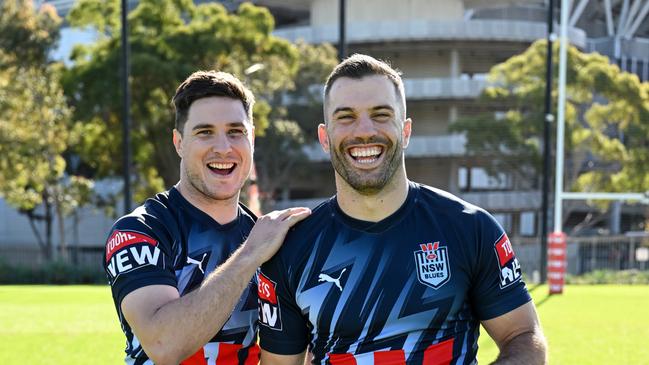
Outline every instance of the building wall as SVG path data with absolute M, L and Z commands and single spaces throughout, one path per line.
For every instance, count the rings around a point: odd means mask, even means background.
M 451 182 L 455 179 L 451 161 L 447 159 L 434 159 L 407 158 L 406 163 L 407 175 L 410 180 L 445 190 L 451 191 Z
M 463 2 L 459 0 L 434 0 L 434 6 L 430 6 L 432 2 L 429 0 L 402 0 L 398 2 L 391 0 L 374 0 L 370 2 L 363 0 L 347 0 L 347 10 L 348 18 L 358 22 L 369 21 L 374 21 L 377 19 L 390 19 L 395 21 L 430 20 L 435 20 L 444 21 L 461 19 L 464 14 L 464 9 Z M 311 8 L 311 25 L 315 26 L 333 24 L 337 22 L 339 11 L 339 2 L 330 0 L 313 0 Z
M 405 50 L 403 51 L 387 51 L 383 52 L 379 51 L 371 52 L 374 57 L 388 61 L 394 67 L 400 70 L 405 78 L 419 78 L 442 77 L 449 77 L 451 73 L 450 51 L 446 50 L 417 50 L 411 51 Z
M 434 105 L 429 102 L 414 102 L 407 105 L 407 114 L 413 121 L 413 134 L 418 136 L 425 135 L 436 135 L 449 133 L 448 132 L 450 106 L 446 105 Z

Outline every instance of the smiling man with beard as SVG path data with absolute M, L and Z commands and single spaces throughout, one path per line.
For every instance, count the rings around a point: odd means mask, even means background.
M 176 113 L 173 143 L 180 158 L 180 181 L 169 190 L 158 194 L 115 223 L 107 240 L 104 265 L 112 291 L 114 302 L 127 342 L 125 363 L 134 365 L 151 364 L 197 365 L 208 364 L 256 364 L 259 359 L 259 349 L 256 344 L 257 330 L 257 287 L 254 279 L 256 268 L 276 252 L 290 227 L 311 213 L 307 208 L 294 208 L 270 213 L 255 220 L 255 215 L 239 202 L 240 191 L 251 170 L 254 142 L 252 111 L 254 99 L 251 93 L 240 81 L 228 73 L 199 71 L 191 75 L 179 86 L 173 99 Z
M 336 195 L 316 208 L 311 216 L 293 228 L 279 252 L 263 266 L 258 274 L 261 364 L 303 364 L 306 352 L 313 364 L 475 364 L 480 323 L 501 349 L 497 364 L 543 364 L 546 360 L 546 345 L 533 303 L 521 278 L 521 269 L 505 232 L 490 214 L 444 191 L 407 180 L 403 152 L 409 143 L 412 121 L 406 117 L 405 93 L 400 75 L 387 64 L 365 55 L 353 55 L 337 66 L 327 80 L 324 98 L 325 123 L 319 126 L 318 136 L 323 149 L 330 154 L 335 173 Z

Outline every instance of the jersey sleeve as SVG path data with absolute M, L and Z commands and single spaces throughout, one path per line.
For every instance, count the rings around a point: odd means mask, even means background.
M 126 295 L 139 288 L 151 285 L 163 285 L 178 286 L 173 270 L 173 258 L 171 242 L 163 234 L 155 232 L 151 225 L 145 223 L 135 217 L 128 216 L 122 218 L 115 223 L 107 239 L 103 261 L 104 267 L 112 292 L 116 306 L 120 308 L 121 302 Z
M 307 325 L 307 319 L 303 316 L 295 298 L 294 292 L 289 284 L 288 271 L 282 264 L 281 256 L 277 254 L 262 266 L 258 272 L 259 331 L 260 345 L 262 349 L 275 354 L 287 355 L 300 354 L 307 348 L 309 337 L 309 331 Z
M 474 283 L 471 294 L 473 307 L 480 320 L 488 320 L 504 314 L 530 301 L 531 298 L 522 279 L 521 265 L 516 257 L 511 243 L 505 232 L 498 222 L 488 213 L 482 211 L 478 213 L 476 232 L 477 256 L 477 270 L 474 274 Z

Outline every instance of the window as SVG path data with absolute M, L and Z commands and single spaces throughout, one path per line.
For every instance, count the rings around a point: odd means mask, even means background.
M 490 177 L 483 168 L 475 167 L 469 169 L 465 167 L 459 167 L 458 174 L 459 188 L 463 191 L 467 191 L 475 189 L 482 190 L 503 190 L 511 187 L 511 182 L 506 173 L 499 173 L 497 177 Z
M 520 217 L 520 224 L 519 231 L 520 235 L 525 236 L 531 236 L 535 235 L 536 225 L 535 216 L 535 212 L 521 212 Z

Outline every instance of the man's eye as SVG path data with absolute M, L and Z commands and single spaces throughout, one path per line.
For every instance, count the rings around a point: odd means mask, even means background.
M 233 130 L 229 130 L 228 133 L 230 135 L 238 136 L 239 135 L 244 135 L 247 133 L 244 130 L 240 129 L 231 129 Z
M 340 115 L 342 116 L 338 116 L 336 119 L 340 121 L 348 121 L 353 120 L 353 116 L 351 115 Z
M 212 133 L 212 131 L 210 130 L 200 130 L 195 134 L 200 135 L 211 135 Z
M 373 118 L 378 119 L 383 119 L 390 118 L 391 116 L 390 114 L 386 113 L 378 113 L 373 115 Z

